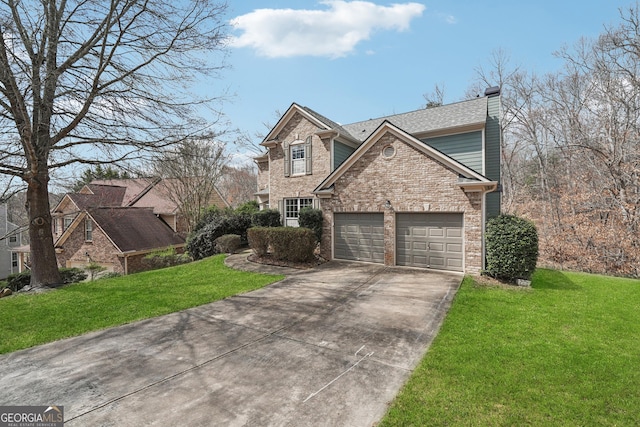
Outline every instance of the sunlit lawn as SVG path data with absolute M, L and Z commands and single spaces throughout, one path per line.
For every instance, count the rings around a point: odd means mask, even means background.
M 47 293 L 15 296 L 0 299 L 0 354 L 100 329 L 110 327 L 177 311 L 222 299 L 232 295 L 253 290 L 282 279 L 282 276 L 264 275 L 233 270 L 223 265 L 224 256 L 217 256 L 180 266 L 109 279 L 104 279 L 66 286 Z
M 640 426 L 640 281 L 602 276 L 539 270 L 534 277 L 531 289 L 479 286 L 470 278 L 465 279 L 441 330 L 429 351 L 393 404 L 381 426 Z

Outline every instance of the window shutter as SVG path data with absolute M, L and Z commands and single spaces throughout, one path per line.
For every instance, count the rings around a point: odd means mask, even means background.
M 312 136 L 308 136 L 305 142 L 305 152 L 306 170 L 306 174 L 311 176 L 312 172 Z
M 284 199 L 282 199 L 278 201 L 278 211 L 280 212 L 280 216 L 281 224 L 284 225 Z
M 320 209 L 320 201 L 317 197 L 315 199 L 314 197 L 312 204 L 313 202 L 313 208 L 316 209 Z
M 289 143 L 285 142 L 283 143 L 284 161 L 284 176 L 289 178 L 290 174 L 291 165 L 290 154 Z

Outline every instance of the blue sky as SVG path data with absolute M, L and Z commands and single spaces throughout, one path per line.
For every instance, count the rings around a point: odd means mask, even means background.
M 223 72 L 220 80 L 211 82 L 210 90 L 227 88 L 232 96 L 222 107 L 232 126 L 250 134 L 266 133 L 264 122 L 275 124 L 277 110 L 284 112 L 293 101 L 307 106 L 339 123 L 348 123 L 422 108 L 426 104 L 422 94 L 432 91 L 436 83 L 445 87 L 445 103 L 461 100 L 474 78 L 477 66 L 487 67 L 491 53 L 501 48 L 509 53 L 512 63 L 541 74 L 559 70 L 563 62 L 552 55 L 564 45 L 572 45 L 582 37 L 594 38 L 603 32 L 605 26 L 619 23 L 619 8 L 629 8 L 631 1 L 605 0 L 578 1 L 574 0 L 487 1 L 469 0 L 396 1 L 229 0 L 228 20 L 233 23 L 229 62 L 231 68 Z

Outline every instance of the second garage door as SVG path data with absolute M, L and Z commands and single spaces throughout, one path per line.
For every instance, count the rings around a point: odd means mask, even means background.
M 456 213 L 399 213 L 396 218 L 396 249 L 397 253 L 396 264 L 401 265 L 430 268 L 454 271 L 463 271 L 463 215 Z
M 380 263 L 384 263 L 384 238 L 383 213 L 336 213 L 334 216 L 335 232 L 334 249 L 334 257 L 340 259 L 373 262 Z

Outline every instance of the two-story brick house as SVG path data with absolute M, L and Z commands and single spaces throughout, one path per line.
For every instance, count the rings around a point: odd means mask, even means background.
M 484 257 L 483 239 L 485 220 L 500 213 L 500 197 L 499 193 L 501 141 L 499 88 L 488 88 L 484 97 L 345 125 L 340 125 L 306 107 L 293 103 L 261 143 L 268 151 L 255 159 L 259 170 L 257 199 L 262 207 L 276 208 L 282 213 L 284 225 L 296 226 L 299 209 L 305 206 L 319 207 L 323 210 L 324 226 L 321 253 L 326 259 L 342 259 L 477 273 L 483 268 Z

